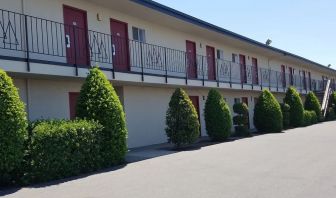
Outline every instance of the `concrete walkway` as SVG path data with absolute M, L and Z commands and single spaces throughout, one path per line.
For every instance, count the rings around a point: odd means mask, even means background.
M 52 198 L 56 197 L 69 198 L 79 197 L 84 198 L 106 197 L 121 198 L 125 197 L 134 198 L 173 198 L 177 197 L 188 198 L 207 198 L 211 197 L 248 198 L 336 198 L 336 122 L 329 122 L 304 128 L 289 130 L 284 133 L 262 135 L 234 141 L 191 149 L 187 151 L 179 152 L 170 151 L 161 147 L 148 148 L 131 152 L 128 159 L 138 161 L 116 169 L 66 181 L 3 192 L 9 197 L 37 198 L 41 197 Z M 151 158 L 146 160 L 139 161 L 144 158 Z

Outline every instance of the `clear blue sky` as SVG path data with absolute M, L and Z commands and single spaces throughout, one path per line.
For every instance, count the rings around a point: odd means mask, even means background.
M 331 64 L 334 69 L 336 69 L 336 0 L 280 0 L 230 0 L 232 1 L 223 0 L 154 0 L 160 3 L 229 30 L 242 35 L 264 43 L 269 38 L 273 41 L 271 45 L 278 48 L 288 51 L 325 65 Z

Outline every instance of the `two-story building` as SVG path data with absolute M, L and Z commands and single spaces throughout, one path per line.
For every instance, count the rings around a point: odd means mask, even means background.
M 245 102 L 250 108 L 250 127 L 253 128 L 253 110 L 256 99 L 263 89 L 270 89 L 281 103 L 288 86 L 295 86 L 304 98 L 309 91 L 324 91 L 326 80 L 330 79 L 334 88 L 336 71 L 325 66 L 286 51 L 272 47 L 185 14 L 155 2 L 147 0 L 2 0 L 0 5 L 0 68 L 8 72 L 19 89 L 21 98 L 26 104 L 27 112 L 30 120 L 45 118 L 74 118 L 76 98 L 91 65 L 99 65 L 114 86 L 125 109 L 129 135 L 128 140 L 129 147 L 136 147 L 166 142 L 165 127 L 165 115 L 171 95 L 176 87 L 183 87 L 188 93 L 200 116 L 202 136 L 206 135 L 203 111 L 206 98 L 210 88 L 218 88 L 232 109 L 234 102 Z

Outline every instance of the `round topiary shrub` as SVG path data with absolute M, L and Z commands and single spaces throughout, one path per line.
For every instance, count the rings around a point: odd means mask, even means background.
M 271 92 L 265 89 L 259 97 L 257 104 L 255 105 L 254 114 L 254 124 L 256 128 L 259 132 L 267 133 L 272 132 L 281 132 L 283 128 L 283 118 L 280 106 L 278 102 Z
M 248 106 L 244 103 L 237 103 L 233 105 L 233 110 L 236 114 L 233 118 L 233 122 L 235 126 L 235 135 L 238 136 L 249 136 L 250 134 L 248 125 L 249 121 L 248 122 L 249 117 Z
M 127 145 L 126 140 L 127 134 L 125 114 L 119 99 L 114 89 L 102 71 L 100 71 L 98 67 L 93 67 L 90 71 L 81 89 L 77 105 L 76 114 L 77 117 L 97 121 L 103 125 L 104 129 L 102 133 L 102 139 L 103 139 L 101 147 L 102 157 L 102 163 L 103 167 L 108 167 L 123 162 L 127 149 Z
M 319 101 L 315 94 L 313 92 L 309 92 L 306 97 L 306 99 L 304 105 L 305 110 L 311 111 L 315 111 L 316 114 L 318 118 L 321 118 L 322 115 L 321 110 L 321 106 Z
M 230 110 L 228 106 L 221 95 L 217 90 L 213 89 L 212 88 L 209 92 L 206 102 L 204 111 L 206 127 L 207 133 L 212 140 L 216 141 L 220 141 L 224 140 L 228 138 L 230 134 L 232 126 L 231 114 Z
M 307 126 L 317 123 L 317 116 L 315 112 L 316 111 L 311 111 L 305 110 L 304 113 L 303 126 Z
M 20 99 L 19 94 L 17 89 L 14 85 L 12 79 L 2 70 L 0 70 L 0 185 L 6 185 L 11 184 L 17 175 L 17 171 L 21 166 L 22 161 L 24 156 L 24 147 L 25 139 L 27 136 L 27 127 L 28 125 L 26 116 L 25 107 L 24 103 Z
M 331 121 L 336 120 L 336 114 L 334 110 L 334 107 L 329 107 L 327 110 L 326 116 L 326 120 L 329 121 Z
M 335 113 L 336 111 L 336 91 L 335 91 L 331 94 L 330 99 L 329 106 L 334 108 Z
M 290 107 L 290 126 L 293 127 L 297 127 L 302 126 L 303 122 L 304 110 L 303 106 L 302 101 L 299 94 L 295 88 L 293 87 L 289 87 L 286 93 L 286 95 L 284 99 L 284 102 L 288 104 Z
M 168 138 L 168 142 L 173 144 L 177 147 L 185 146 L 193 143 L 197 140 L 200 135 L 200 126 L 196 110 L 187 94 L 180 88 L 176 89 L 171 98 L 168 109 L 166 115 L 166 124 L 167 126 L 165 130 Z
M 288 129 L 290 125 L 290 107 L 289 105 L 285 103 L 282 103 L 280 104 L 283 117 L 283 127 L 284 129 Z

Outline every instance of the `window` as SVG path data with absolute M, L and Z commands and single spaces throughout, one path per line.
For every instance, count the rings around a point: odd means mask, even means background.
M 141 42 L 146 42 L 145 31 L 146 30 L 142 29 L 136 27 L 132 27 L 133 39 L 133 40 Z
M 232 54 L 232 62 L 236 63 L 237 61 L 238 63 L 238 55 L 236 54 Z
M 240 103 L 240 98 L 234 98 L 234 102 L 235 104 Z
M 224 60 L 224 54 L 223 50 L 217 49 L 217 59 L 221 59 Z

